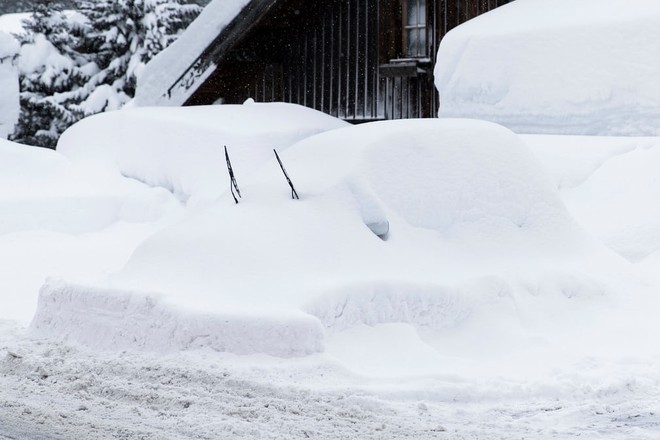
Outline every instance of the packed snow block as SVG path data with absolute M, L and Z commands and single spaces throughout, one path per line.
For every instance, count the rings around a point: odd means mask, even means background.
M 14 127 L 18 120 L 20 107 L 19 98 L 19 92 L 18 69 L 16 65 L 16 59 L 19 49 L 18 43 L 14 37 L 1 31 L 0 33 L 0 137 L 5 139 L 14 131 Z
M 517 0 L 458 26 L 444 37 L 439 48 L 435 70 L 435 82 L 440 95 L 440 116 L 484 119 L 502 124 L 519 133 L 605 135 L 658 135 L 660 131 L 660 89 L 656 86 L 660 74 L 660 59 L 656 56 L 660 51 L 660 3 L 654 0 L 607 1 L 595 0 Z
M 195 348 L 205 348 L 238 354 L 262 353 L 282 357 L 302 356 L 322 351 L 324 332 L 318 320 L 308 315 L 292 314 L 285 317 L 242 314 L 202 313 L 188 312 L 184 309 L 170 305 L 161 296 L 71 284 L 63 281 L 49 280 L 41 288 L 36 313 L 30 327 L 37 333 L 69 339 L 99 349 L 115 350 L 128 348 L 154 351 L 174 351 Z

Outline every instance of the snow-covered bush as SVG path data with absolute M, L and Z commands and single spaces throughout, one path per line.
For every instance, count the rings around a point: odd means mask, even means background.
M 0 32 L 0 138 L 6 138 L 13 128 L 18 118 L 18 87 L 16 63 L 16 58 L 18 50 L 18 45 L 15 39 L 7 34 Z

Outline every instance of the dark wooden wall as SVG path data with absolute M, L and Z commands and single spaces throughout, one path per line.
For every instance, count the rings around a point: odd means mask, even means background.
M 210 104 L 221 98 L 226 103 L 240 103 L 250 97 L 260 102 L 284 101 L 304 105 L 353 122 L 386 119 L 429 117 L 437 116 L 438 98 L 433 82 L 432 71 L 439 43 L 443 35 L 458 24 L 505 3 L 510 0 L 427 0 L 428 22 L 425 51 L 426 55 L 406 62 L 402 39 L 401 0 L 280 0 L 254 31 L 245 36 L 219 63 L 215 72 L 193 95 L 187 104 Z

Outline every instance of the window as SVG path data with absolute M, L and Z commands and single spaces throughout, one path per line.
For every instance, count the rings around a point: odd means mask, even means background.
M 412 58 L 428 57 L 426 43 L 427 36 L 426 27 L 426 0 L 403 0 L 404 44 L 403 43 L 404 52 L 404 56 Z

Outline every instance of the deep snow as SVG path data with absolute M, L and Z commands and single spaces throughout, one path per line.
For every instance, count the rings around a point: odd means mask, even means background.
M 440 115 L 444 117 L 468 117 L 488 120 L 502 124 L 519 133 L 537 133 L 599 135 L 652 136 L 660 134 L 660 90 L 657 86 L 657 79 L 660 75 L 660 61 L 655 55 L 660 49 L 660 3 L 654 0 L 580 0 L 518 0 L 478 17 L 450 31 L 440 43 L 435 71 L 435 81 L 440 94 Z
M 243 198 L 237 206 L 228 193 L 229 182 L 222 158 L 213 158 L 217 174 L 224 175 L 224 194 L 213 179 L 199 181 L 199 189 L 210 183 L 217 196 L 189 210 L 183 220 L 152 235 L 139 245 L 123 269 L 95 284 L 53 280 L 43 286 L 32 327 L 39 334 L 55 335 L 105 350 L 142 349 L 167 352 L 204 347 L 239 354 L 266 354 L 287 357 L 323 352 L 367 376 L 435 375 L 459 372 L 465 377 L 541 378 L 590 357 L 608 357 L 613 352 L 636 357 L 642 348 L 652 357 L 659 351 L 649 336 L 658 327 L 653 313 L 658 298 L 633 265 L 589 235 L 569 216 L 554 182 L 524 142 L 504 127 L 478 121 L 444 119 L 386 122 L 335 129 L 304 139 L 280 154 L 302 199 L 295 201 L 273 156 L 246 173 L 234 163 Z M 141 164 L 163 161 L 158 170 L 168 170 L 166 179 L 151 179 L 152 186 L 166 180 L 169 188 L 183 188 L 187 167 L 203 169 L 207 150 L 202 146 L 186 149 L 140 150 Z M 117 146 L 86 150 L 103 163 L 120 151 Z M 69 156 L 82 158 L 81 137 L 66 140 Z M 244 144 L 238 157 L 266 151 L 263 137 L 259 145 Z M 389 234 L 379 238 L 369 229 L 372 223 L 389 223 Z M 415 362 L 401 362 L 404 347 Z M 377 344 L 381 340 L 400 341 L 394 346 Z
M 42 305 L 33 326 L 45 330 L 45 340 L 9 321 L 0 324 L 0 432 L 8 438 L 134 438 L 307 438 L 571 438 L 579 435 L 612 439 L 652 439 L 657 437 L 658 347 L 656 341 L 657 282 L 651 257 L 636 264 L 623 260 L 588 234 L 595 226 L 566 210 L 563 201 L 575 197 L 569 208 L 597 209 L 595 193 L 612 189 L 593 177 L 621 160 L 652 162 L 657 140 L 536 136 L 519 138 L 500 126 L 476 121 L 410 121 L 336 129 L 306 139 L 280 153 L 302 199 L 295 202 L 275 161 L 267 154 L 275 137 L 264 134 L 258 143 L 231 150 L 244 198 L 237 206 L 228 194 L 228 177 L 214 137 L 186 149 L 173 147 L 144 122 L 164 116 L 161 110 L 140 109 L 134 124 L 123 110 L 108 120 L 108 137 L 144 130 L 142 144 L 153 135 L 164 147 L 139 149 L 143 161 L 122 159 L 122 145 L 91 146 L 85 132 L 95 134 L 94 121 L 68 140 L 67 155 L 46 150 L 21 150 L 7 142 L 3 151 L 30 174 L 43 176 L 21 193 L 23 175 L 4 174 L 17 196 L 82 194 L 114 201 L 119 209 L 106 219 L 111 225 L 83 233 L 25 228 L 2 234 L 3 267 L 14 276 L 2 280 L 2 315 L 14 319 L 34 307 L 37 290 L 47 275 L 60 276 L 43 284 Z M 187 207 L 170 191 L 190 177 L 189 168 L 207 159 L 210 150 L 221 179 L 216 195 L 189 202 L 207 186 L 219 184 L 209 175 L 190 188 Z M 181 114 L 177 129 L 191 134 L 210 125 L 183 109 L 169 109 L 171 121 Z M 145 167 L 130 178 L 122 177 L 131 163 L 169 162 L 152 181 Z M 638 166 L 616 167 L 605 175 L 618 180 L 630 179 Z M 380 239 L 366 225 L 387 220 L 390 234 Z M 654 186 L 638 194 L 640 203 L 653 195 Z M 255 159 L 247 172 L 240 164 L 242 157 Z M 301 108 L 277 107 L 279 112 L 304 112 Z M 321 119 L 318 131 L 336 127 Z M 239 116 L 252 111 L 234 107 Z

